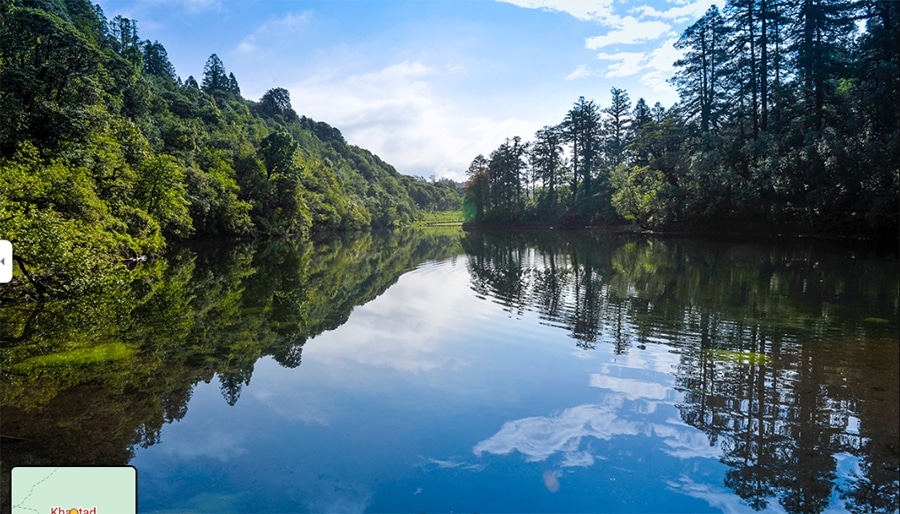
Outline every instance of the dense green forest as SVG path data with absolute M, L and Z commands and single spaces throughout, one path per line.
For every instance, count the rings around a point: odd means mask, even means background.
M 210 55 L 200 79 L 178 77 L 162 43 L 140 39 L 136 21 L 120 17 L 108 21 L 99 6 L 83 0 L 3 0 L 0 7 L 0 237 L 14 242 L 16 273 L 13 285 L 22 297 L 67 296 L 126 280 L 126 262 L 161 253 L 170 242 L 192 238 L 272 236 L 407 225 L 426 212 L 459 209 L 462 188 L 448 179 L 437 182 L 405 176 L 367 150 L 349 144 L 338 129 L 295 113 L 287 90 L 274 86 L 256 102 L 242 98 L 238 81 L 216 54 Z
M 581 225 L 632 222 L 644 228 L 735 226 L 777 227 L 797 232 L 857 234 L 898 237 L 900 186 L 900 68 L 900 2 L 879 0 L 730 0 L 721 12 L 714 6 L 685 30 L 675 46 L 684 53 L 670 82 L 677 87 L 681 101 L 668 108 L 639 99 L 633 104 L 626 91 L 613 86 L 608 108 L 581 96 L 558 125 L 543 127 L 529 143 L 517 136 L 507 140 L 488 156 L 478 155 L 469 166 L 464 209 L 468 219 L 480 222 L 538 222 Z

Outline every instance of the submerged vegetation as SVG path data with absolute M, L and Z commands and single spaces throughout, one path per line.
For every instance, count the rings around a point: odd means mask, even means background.
M 581 96 L 558 125 L 543 127 L 529 143 L 516 135 L 487 156 L 477 155 L 469 167 L 464 212 L 474 222 L 539 222 L 571 225 L 633 223 L 648 228 L 680 226 L 751 225 L 807 232 L 877 235 L 896 239 L 900 224 L 900 73 L 897 50 L 900 33 L 900 3 L 891 0 L 810 0 L 796 3 L 767 0 L 729 0 L 721 12 L 715 6 L 683 32 L 675 47 L 684 52 L 670 81 L 678 88 L 681 101 L 667 109 L 658 102 L 651 107 L 642 97 L 633 104 L 626 91 L 613 86 L 608 108 Z
M 201 79 L 178 77 L 162 43 L 139 38 L 137 22 L 120 16 L 108 21 L 99 7 L 84 0 L 3 1 L 0 12 L 0 236 L 14 242 L 16 271 L 14 289 L 19 297 L 51 297 L 72 296 L 113 286 L 129 279 L 125 262 L 158 254 L 175 240 L 217 237 L 261 237 L 406 225 L 422 217 L 422 212 L 459 209 L 460 191 L 452 181 L 433 182 L 403 175 L 369 151 L 349 144 L 338 129 L 296 113 L 287 90 L 274 86 L 256 102 L 242 98 L 237 79 L 215 53 L 208 58 Z

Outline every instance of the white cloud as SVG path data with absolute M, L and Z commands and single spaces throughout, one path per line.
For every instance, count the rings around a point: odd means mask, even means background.
M 253 55 L 259 52 L 259 48 L 256 44 L 256 39 L 254 33 L 245 38 L 239 43 L 235 49 L 235 53 L 242 56 L 248 56 Z
M 641 399 L 645 400 L 658 401 L 664 400 L 674 395 L 674 389 L 656 382 L 644 381 L 601 374 L 591 374 L 589 382 L 591 387 L 606 389 L 622 394 L 626 398 L 630 400 L 637 400 Z
M 603 23 L 609 23 L 619 19 L 612 11 L 613 0 L 498 0 L 524 8 L 537 9 L 548 11 L 564 12 L 582 21 L 593 21 Z
M 716 5 L 721 9 L 724 5 L 724 0 L 696 0 L 677 7 L 673 7 L 663 11 L 660 11 L 651 6 L 645 5 L 637 7 L 633 10 L 644 16 L 659 18 L 670 19 L 676 22 L 681 23 L 688 21 L 692 22 L 703 16 L 710 6 Z
M 566 80 L 573 80 L 577 79 L 591 76 L 596 75 L 596 72 L 589 69 L 587 64 L 579 64 L 575 70 L 565 77 Z
M 464 114 L 464 109 L 434 91 L 434 85 L 448 73 L 458 73 L 457 68 L 442 66 L 438 69 L 417 61 L 402 61 L 372 72 L 337 76 L 332 72 L 321 73 L 289 88 L 295 110 L 339 128 L 350 143 L 370 150 L 395 166 L 403 174 L 426 176 L 434 175 L 464 180 L 464 172 L 475 155 L 490 152 L 506 138 L 517 134 L 528 139 L 542 124 L 514 118 L 500 119 Z
M 525 418 L 505 423 L 498 432 L 489 438 L 476 444 L 472 451 L 478 456 L 485 452 L 501 455 L 505 455 L 517 450 L 524 455 L 528 461 L 542 461 L 554 454 L 560 452 L 564 455 L 565 461 L 579 465 L 586 465 L 587 458 L 584 452 L 578 449 L 583 438 L 590 437 L 607 440 L 617 435 L 638 435 L 639 427 L 637 423 L 617 418 L 614 407 L 586 404 L 567 409 L 556 415 L 547 417 L 542 416 Z
M 479 456 L 485 452 L 504 456 L 515 450 L 524 455 L 527 461 L 543 461 L 558 453 L 562 455 L 561 467 L 578 466 L 585 467 L 593 465 L 597 458 L 606 459 L 593 455 L 589 449 L 582 448 L 583 441 L 588 438 L 608 440 L 618 436 L 633 436 L 654 434 L 664 445 L 661 449 L 670 456 L 681 459 L 698 458 L 718 459 L 722 453 L 718 446 L 711 446 L 707 435 L 677 420 L 670 419 L 665 423 L 650 423 L 620 418 L 621 406 L 615 404 L 615 398 L 610 398 L 614 400 L 607 405 L 586 404 L 567 409 L 554 416 L 537 416 L 506 422 L 496 434 L 476 444 L 472 452 Z
M 721 449 L 716 445 L 710 445 L 709 437 L 704 432 L 690 428 L 680 420 L 669 419 L 667 424 L 655 424 L 653 428 L 655 435 L 661 438 L 666 446 L 663 451 L 671 456 L 682 459 L 701 458 L 718 459 L 721 455 Z
M 599 50 L 618 45 L 644 45 L 637 51 L 602 52 L 595 55 L 598 59 L 607 63 L 595 70 L 586 64 L 580 65 L 564 78 L 569 81 L 594 76 L 601 76 L 605 78 L 628 78 L 624 82 L 640 82 L 641 97 L 649 93 L 666 104 L 678 99 L 677 91 L 668 82 L 675 72 L 672 63 L 682 56 L 673 46 L 678 36 L 687 24 L 699 19 L 712 4 L 723 8 L 725 0 L 669 0 L 652 5 L 628 6 L 624 3 L 611 0 L 497 0 L 525 8 L 568 13 L 579 20 L 595 23 L 606 28 L 602 33 L 584 39 L 584 47 L 589 50 Z M 668 37 L 663 43 L 658 41 Z
M 654 92 L 675 96 L 674 89 L 667 81 L 676 73 L 673 63 L 682 57 L 682 53 L 674 47 L 677 38 L 670 38 L 653 50 L 648 52 L 633 52 L 601 53 L 597 54 L 597 59 L 611 62 L 603 76 L 609 78 L 639 75 L 639 81 L 643 84 L 650 87 Z
M 267 361 L 262 365 L 276 368 L 276 376 L 281 376 L 283 380 L 264 380 L 253 388 L 249 388 L 249 395 L 268 407 L 272 412 L 285 419 L 302 421 L 307 424 L 329 426 L 333 418 L 337 417 L 336 409 L 329 401 L 311 393 L 298 388 L 296 383 L 288 379 L 283 378 L 286 374 L 280 366 L 276 367 L 272 362 Z
M 313 16 L 312 11 L 307 10 L 297 13 L 287 13 L 279 18 L 271 19 L 255 29 L 238 44 L 233 51 L 239 57 L 259 57 L 263 55 L 272 55 L 272 50 L 268 49 L 273 41 L 286 35 L 309 23 Z
M 666 41 L 659 47 L 650 53 L 650 57 L 645 66 L 651 71 L 642 76 L 640 80 L 644 84 L 651 87 L 654 91 L 671 93 L 674 89 L 667 81 L 674 75 L 675 71 L 673 64 L 677 60 L 682 58 L 682 53 L 674 47 L 678 38 L 671 38 Z
M 737 513 L 751 513 L 756 512 L 732 491 L 706 484 L 697 483 L 691 478 L 685 475 L 677 481 L 671 480 L 666 483 L 670 489 L 707 502 L 713 508 L 722 512 Z M 785 512 L 784 508 L 776 501 L 770 501 L 766 508 L 766 512 L 779 513 Z
M 483 470 L 485 466 L 484 464 L 471 464 L 454 457 L 447 459 L 428 458 L 428 463 L 433 464 L 442 469 L 453 469 L 458 468 L 466 470 L 479 471 Z
M 618 61 L 608 65 L 607 71 L 604 76 L 609 78 L 616 77 L 625 77 L 637 74 L 646 68 L 647 55 L 643 52 L 620 52 L 615 54 L 600 53 L 596 57 L 601 60 L 614 61 Z
M 198 457 L 208 457 L 225 462 L 238 455 L 246 454 L 247 450 L 240 445 L 244 435 L 234 431 L 220 430 L 213 428 L 205 432 L 203 437 L 193 438 L 178 437 L 172 434 L 179 425 L 172 425 L 168 434 L 169 438 L 166 445 L 161 446 L 161 452 L 170 454 L 186 460 Z M 185 427 L 185 431 L 191 430 Z
M 351 321 L 342 326 L 339 344 L 325 334 L 310 341 L 304 348 L 305 352 L 327 362 L 331 366 L 341 366 L 351 362 L 369 367 L 385 368 L 415 375 L 442 369 L 459 370 L 470 366 L 465 356 L 451 351 L 442 343 L 449 335 L 461 328 L 458 318 L 451 316 L 460 310 L 457 305 L 471 297 L 468 287 L 468 273 L 463 266 L 450 273 L 451 279 L 445 274 L 432 272 L 428 265 L 401 277 L 389 292 L 354 310 Z M 441 291 L 439 296 L 428 291 Z
M 592 50 L 596 50 L 607 46 L 619 44 L 633 44 L 656 40 L 669 32 L 671 28 L 669 24 L 659 21 L 640 21 L 633 17 L 629 16 L 623 18 L 614 24 L 616 30 L 613 30 L 604 35 L 591 37 L 585 40 L 585 48 Z

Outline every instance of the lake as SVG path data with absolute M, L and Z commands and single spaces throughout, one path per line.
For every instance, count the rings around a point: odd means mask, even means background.
M 135 270 L 134 283 L 68 302 L 7 306 L 2 310 L 2 409 L 4 504 L 8 511 L 9 469 L 17 465 L 131 464 L 138 469 L 139 512 L 753 512 L 898 512 L 900 488 L 900 269 L 895 252 L 804 240 L 762 243 L 555 231 L 464 232 L 456 227 L 323 237 L 313 240 L 213 243 L 180 248 Z

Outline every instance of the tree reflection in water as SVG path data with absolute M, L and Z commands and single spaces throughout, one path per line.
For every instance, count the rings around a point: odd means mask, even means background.
M 711 445 L 719 444 L 722 462 L 729 467 L 724 483 L 755 510 L 764 510 L 774 498 L 789 512 L 821 512 L 828 506 L 835 487 L 853 512 L 888 512 L 900 510 L 898 380 L 898 272 L 878 257 L 859 251 L 840 251 L 808 246 L 779 247 L 552 232 L 469 233 L 462 243 L 470 256 L 471 287 L 479 297 L 498 303 L 513 316 L 535 311 L 543 322 L 566 330 L 581 349 L 609 343 L 619 355 L 650 344 L 665 344 L 681 357 L 674 375 L 684 399 L 677 405 L 683 420 L 707 434 Z M 860 463 L 852 481 L 839 482 L 836 468 L 843 455 L 857 457 Z
M 676 403 L 682 420 L 703 432 L 728 468 L 724 484 L 758 511 L 778 503 L 791 512 L 819 512 L 826 508 L 836 490 L 854 512 L 898 510 L 898 397 L 898 313 L 900 298 L 896 261 L 860 251 L 830 250 L 811 246 L 777 247 L 550 232 L 462 233 L 458 230 L 347 235 L 322 241 L 286 240 L 186 248 L 135 269 L 132 282 L 91 297 L 45 304 L 3 304 L 0 364 L 3 448 L 2 474 L 15 465 L 127 464 L 137 448 L 157 444 L 163 425 L 184 418 L 196 383 L 218 380 L 225 402 L 236 405 L 260 358 L 268 355 L 287 368 L 300 366 L 306 340 L 344 324 L 354 307 L 380 295 L 403 274 L 428 259 L 442 260 L 466 252 L 472 289 L 476 297 L 499 304 L 513 319 L 536 313 L 542 323 L 566 331 L 578 347 L 588 350 L 607 345 L 619 356 L 660 344 L 678 358 L 672 371 L 680 394 Z M 587 404 L 547 417 L 534 417 L 518 427 L 569 426 L 603 436 L 602 423 L 589 421 L 609 417 L 603 407 Z M 508 451 L 503 438 L 483 440 L 483 451 Z M 569 465 L 584 464 L 591 455 L 574 450 L 565 456 Z M 839 466 L 850 459 L 859 464 L 850 474 Z M 3 481 L 2 501 L 9 500 L 8 481 Z
M 4 303 L 0 312 L 0 371 L 3 448 L 2 473 L 5 478 L 16 465 L 125 465 L 134 457 L 134 449 L 158 443 L 163 425 L 184 418 L 195 384 L 218 378 L 225 401 L 231 405 L 238 403 L 243 386 L 250 383 L 256 361 L 268 355 L 287 368 L 300 366 L 304 341 L 344 323 L 354 307 L 380 295 L 402 275 L 425 260 L 449 258 L 460 253 L 458 228 L 341 235 L 314 241 L 301 239 L 213 244 L 174 250 L 167 256 L 134 269 L 131 282 L 90 296 L 60 302 L 27 304 Z M 2 480 L 3 510 L 9 510 L 9 480 Z

